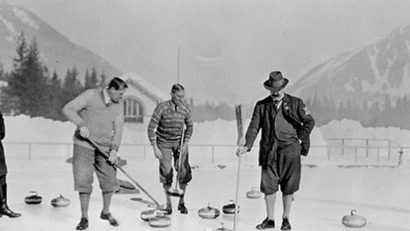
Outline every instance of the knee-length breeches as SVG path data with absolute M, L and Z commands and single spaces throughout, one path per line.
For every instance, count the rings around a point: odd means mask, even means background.
M 180 169 L 179 162 L 180 155 L 179 150 L 179 143 L 171 146 L 164 146 L 158 145 L 159 148 L 162 154 L 162 158 L 160 161 L 159 172 L 160 170 L 160 181 L 165 187 L 169 187 L 172 185 L 173 177 L 173 169 L 172 162 L 177 173 L 177 177 L 179 184 L 186 184 L 190 182 L 192 178 L 192 173 L 188 157 L 189 155 L 188 150 L 183 156 L 181 160 L 181 167 Z
M 112 165 L 108 164 L 106 159 L 100 154 L 98 154 L 98 151 L 83 147 L 78 145 L 74 145 L 73 160 L 73 166 L 74 186 L 75 190 L 81 193 L 92 193 L 93 173 L 95 172 L 99 181 L 100 189 L 104 192 L 113 192 L 118 190 L 119 186 L 118 180 L 116 176 L 116 169 Z

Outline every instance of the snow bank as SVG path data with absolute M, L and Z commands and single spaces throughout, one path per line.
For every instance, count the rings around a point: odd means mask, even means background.
M 12 117 L 5 117 L 5 122 L 7 134 L 4 142 L 13 143 L 19 142 L 28 144 L 31 143 L 46 143 L 41 151 L 39 145 L 31 145 L 37 148 L 25 147 L 21 146 L 13 150 L 17 152 L 25 152 L 29 149 L 34 152 L 37 150 L 44 156 L 48 155 L 45 153 L 62 153 L 66 156 L 70 156 L 71 150 L 70 145 L 75 127 L 72 123 L 56 121 L 39 117 L 33 118 L 23 115 Z M 236 147 L 237 134 L 236 121 L 232 121 L 216 120 L 217 121 L 207 122 L 195 123 L 193 136 L 191 142 L 192 161 L 203 164 L 204 161 L 221 162 L 230 162 L 236 159 L 234 154 Z M 148 120 L 143 124 L 131 124 L 126 125 L 123 131 L 123 137 L 121 150 L 125 155 L 138 153 L 148 158 L 152 157 L 152 153 L 147 136 L 147 126 Z M 311 135 L 311 142 L 312 148 L 308 158 L 305 159 L 309 162 L 327 161 L 327 153 L 326 142 L 319 129 L 314 129 Z M 255 147 L 249 155 L 249 161 L 256 164 L 258 148 Z M 51 151 L 51 146 L 46 144 L 62 144 L 55 149 Z M 245 131 L 250 121 L 246 120 L 244 129 Z M 13 151 L 9 145 L 9 152 Z M 255 141 L 255 145 L 257 145 L 259 141 Z
M 5 116 L 5 122 L 7 134 L 5 140 L 9 142 L 43 142 L 50 143 L 71 142 L 75 127 L 72 123 L 56 121 L 39 117 L 34 117 L 34 118 L 24 115 L 12 117 Z M 217 121 L 194 123 L 194 132 L 191 143 L 205 145 L 209 144 L 226 145 L 236 145 L 237 135 L 236 121 L 215 120 Z M 132 143 L 147 144 L 148 142 L 146 128 L 148 124 L 144 124 L 135 129 L 125 128 L 123 132 L 123 143 Z M 311 135 L 311 141 L 313 145 L 326 145 L 326 141 L 321 134 L 320 130 L 314 129 Z M 248 119 L 245 123 L 244 133 L 249 122 Z
M 364 139 L 362 138 L 375 139 L 387 139 L 392 141 L 395 145 L 406 146 L 410 146 L 410 131 L 394 127 L 373 127 L 365 128 L 357 121 L 345 119 L 340 120 L 334 120 L 330 122 L 326 125 L 319 128 L 326 139 L 331 138 L 357 138 Z
M 4 118 L 6 130 L 5 142 L 16 142 L 39 143 L 67 143 L 72 142 L 73 134 L 75 127 L 72 123 L 66 122 L 55 121 L 50 119 L 46 119 L 41 117 L 34 117 L 34 118 L 24 115 L 18 115 L 20 116 L 11 117 L 5 116 Z

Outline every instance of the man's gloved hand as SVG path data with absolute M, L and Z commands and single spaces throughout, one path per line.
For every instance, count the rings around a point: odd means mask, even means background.
M 116 150 L 112 150 L 109 152 L 109 156 L 108 161 L 113 164 L 116 164 L 117 162 L 117 152 Z
M 302 142 L 301 145 L 301 155 L 303 156 L 307 156 L 308 154 L 308 149 L 307 144 Z
M 88 127 L 84 125 L 82 125 L 81 127 L 80 125 L 79 131 L 79 135 L 82 137 L 87 139 L 90 135 L 90 133 Z
M 159 148 L 155 143 L 153 146 L 152 144 L 154 155 L 155 157 L 160 160 L 162 159 L 162 154 Z
M 188 143 L 184 143 L 181 148 L 180 151 L 181 156 L 186 155 L 186 154 L 188 151 Z
M 246 143 L 246 141 L 244 137 L 242 137 L 237 140 L 237 145 L 240 146 L 244 146 Z
M 248 152 L 248 148 L 245 146 L 239 146 L 236 152 L 236 154 L 239 158 L 239 156 L 244 154 L 244 153 Z

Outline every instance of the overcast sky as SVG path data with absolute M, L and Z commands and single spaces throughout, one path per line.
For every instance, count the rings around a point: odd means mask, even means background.
M 159 86 L 162 90 L 167 91 L 177 78 L 177 53 L 180 46 L 179 80 L 198 101 L 210 100 L 232 102 L 241 102 L 258 99 L 266 94 L 262 84 L 271 70 L 280 70 L 292 81 L 296 80 L 297 73 L 307 65 L 312 65 L 343 52 L 364 47 L 382 38 L 397 27 L 410 24 L 410 1 L 404 0 L 243 0 L 239 1 L 217 0 L 123 0 L 119 1 L 109 0 L 15 0 L 7 2 L 21 5 L 31 10 L 72 41 L 97 53 L 123 71 L 138 73 Z

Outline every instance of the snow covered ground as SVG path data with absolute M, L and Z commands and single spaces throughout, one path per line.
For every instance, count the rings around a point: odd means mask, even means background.
M 365 137 L 367 129 L 354 125 L 354 131 L 348 129 L 349 124 L 354 124 L 350 121 L 335 121 L 324 127 L 318 128 L 313 135 L 312 150 L 309 156 L 303 159 L 302 185 L 296 196 L 290 219 L 293 230 L 350 230 L 341 224 L 341 218 L 350 213 L 350 209 L 356 209 L 360 215 L 366 216 L 368 224 L 361 230 L 409 230 L 408 221 L 410 214 L 410 198 L 408 194 L 410 187 L 410 167 L 406 162 L 398 168 L 393 161 L 376 162 L 360 159 L 356 162 L 351 159 L 338 160 L 333 158 L 327 160 L 328 150 L 323 145 L 323 135 L 335 137 L 336 132 L 348 130 L 350 134 L 362 134 L 361 138 Z M 81 215 L 77 195 L 73 189 L 71 165 L 65 162 L 71 154 L 71 139 L 74 127 L 69 123 L 63 123 L 43 119 L 19 116 L 5 118 L 7 133 L 5 142 L 6 158 L 8 164 L 9 206 L 14 210 L 22 213 L 23 217 L 16 219 L 0 218 L 0 230 L 14 231 L 37 230 L 74 230 Z M 197 211 L 208 204 L 219 209 L 235 196 L 237 160 L 234 155 L 236 135 L 235 122 L 217 121 L 197 124 L 192 142 L 191 153 L 194 179 L 187 190 L 186 200 L 189 214 L 183 215 L 173 212 L 171 226 L 162 230 L 202 230 L 219 227 L 220 222 L 224 222 L 226 227 L 232 228 L 233 216 L 224 214 L 214 220 L 203 220 L 197 215 Z M 153 230 L 139 218 L 140 212 L 147 209 L 146 205 L 139 202 L 131 201 L 132 197 L 148 198 L 142 194 L 119 194 L 114 197 L 111 212 L 120 220 L 120 226 L 115 228 L 98 218 L 101 210 L 101 196 L 96 182 L 90 206 L 90 230 Z M 240 186 L 240 202 L 241 209 L 238 219 L 237 231 L 256 230 L 255 225 L 265 218 L 265 206 L 262 198 L 254 200 L 245 198 L 245 193 L 253 187 L 259 187 L 260 170 L 257 165 L 257 148 L 243 159 Z M 158 162 L 153 158 L 150 146 L 125 146 L 121 147 L 121 156 L 127 160 L 126 171 L 156 198 L 163 204 L 164 198 L 161 186 L 158 181 Z M 23 198 L 32 190 L 36 191 L 44 198 L 41 205 L 26 205 Z M 124 130 L 124 143 L 136 143 L 135 138 L 144 139 L 145 129 L 140 132 Z M 64 208 L 55 208 L 50 205 L 50 201 L 61 194 L 71 200 L 71 205 Z M 279 227 L 282 209 L 279 196 L 276 208 L 276 219 Z M 395 132 L 386 133 L 384 127 L 370 131 L 373 135 L 385 133 L 392 137 Z M 410 132 L 400 130 L 396 135 L 402 137 Z M 119 172 L 119 179 L 129 180 Z M 217 144 L 212 155 L 212 147 L 206 145 Z M 29 146 L 30 142 L 45 143 Z M 344 123 L 338 127 L 331 124 Z M 174 208 L 177 202 L 174 198 Z

